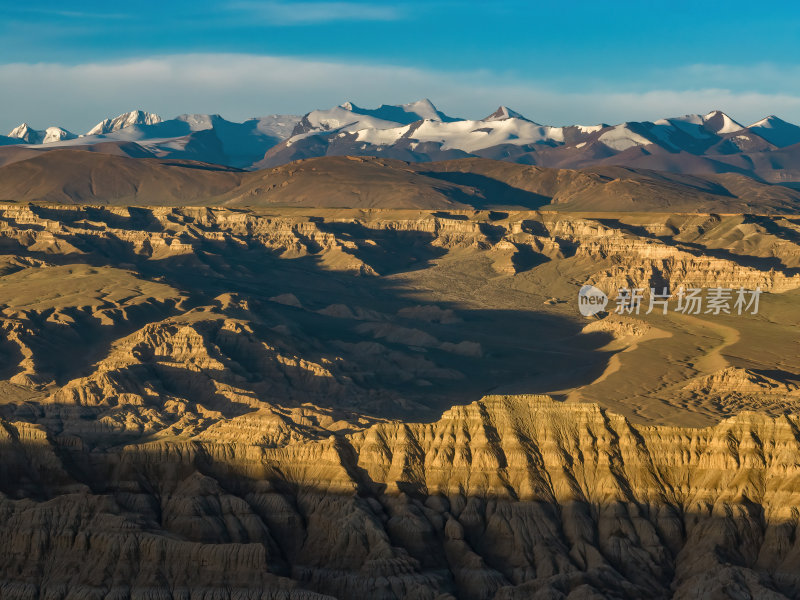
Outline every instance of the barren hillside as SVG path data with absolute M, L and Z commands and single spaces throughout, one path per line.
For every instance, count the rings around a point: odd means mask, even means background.
M 46 152 L 11 147 L 0 153 L 0 200 L 17 202 L 159 206 L 229 206 L 254 208 L 276 206 L 331 208 L 504 209 L 533 210 L 545 207 L 571 211 L 658 211 L 662 212 L 796 214 L 800 205 L 800 191 L 735 174 L 694 176 L 620 167 L 594 167 L 576 170 L 536 167 L 476 158 L 427 163 L 413 163 L 373 157 L 328 157 L 307 159 L 270 169 L 249 172 L 217 165 L 182 160 L 130 157 L 116 145 L 113 153 L 60 148 Z

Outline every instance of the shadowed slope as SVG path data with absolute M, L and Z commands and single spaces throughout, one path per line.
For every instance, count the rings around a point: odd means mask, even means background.
M 551 211 L 169 208 L 17 205 L 0 206 L 0 539 L 0 598 L 331 600 L 469 600 L 795 598 L 800 593 L 799 478 L 800 334 L 800 223 L 796 217 L 638 213 L 597 216 Z M 608 291 L 623 285 L 762 287 L 764 294 L 759 315 L 614 315 L 586 322 L 578 313 L 574 296 L 586 281 Z
M 42 153 L 31 158 L 6 165 L 0 169 L 0 197 L 6 201 L 32 201 L 54 203 L 154 204 L 159 205 L 192 204 L 205 204 L 236 187 L 241 181 L 241 174 L 235 169 L 199 163 L 176 162 L 145 158 L 138 159 L 122 156 L 78 150 L 59 150 Z
M 20 159 L 0 166 L 0 200 L 19 202 L 126 204 L 174 206 L 300 206 L 313 207 L 457 209 L 469 208 L 536 209 L 548 206 L 561 210 L 704 212 L 793 213 L 800 207 L 800 192 L 733 174 L 699 177 L 617 167 L 594 167 L 581 170 L 541 168 L 476 158 L 420 164 L 372 157 L 327 157 L 304 160 L 268 170 L 249 172 L 197 162 L 128 157 L 126 149 L 115 145 L 116 155 L 78 150 L 37 151 L 14 149 Z
M 493 396 L 448 410 L 435 423 L 382 423 L 353 434 L 271 448 L 249 435 L 248 414 L 232 419 L 233 427 L 217 428 L 210 436 L 122 446 L 88 454 L 73 437 L 53 436 L 38 424 L 0 419 L 0 451 L 3 455 L 0 503 L 0 563 L 3 597 L 65 597 L 61 589 L 89 597 L 139 598 L 145 593 L 159 597 L 280 598 L 289 600 L 335 598 L 506 600 L 537 598 L 701 599 L 706 598 L 795 598 L 800 591 L 800 545 L 796 540 L 798 499 L 796 455 L 800 452 L 797 417 L 770 418 L 749 413 L 705 429 L 634 426 L 622 417 L 592 405 L 559 404 L 543 396 Z

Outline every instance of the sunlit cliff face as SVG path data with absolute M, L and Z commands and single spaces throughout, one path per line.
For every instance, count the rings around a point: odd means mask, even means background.
M 797 356 L 800 226 L 793 216 L 559 213 L 543 211 L 152 208 L 5 206 L 0 209 L 0 353 L 0 510 L 2 594 L 12 597 L 188 595 L 282 598 L 358 598 L 703 597 L 732 590 L 755 597 L 795 597 L 800 591 L 795 565 L 797 418 L 800 361 Z M 758 314 L 615 313 L 613 301 L 592 319 L 580 315 L 577 291 L 588 282 L 612 296 L 621 287 L 743 287 L 763 290 Z

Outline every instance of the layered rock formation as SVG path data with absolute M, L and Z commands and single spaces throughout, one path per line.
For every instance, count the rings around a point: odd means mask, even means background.
M 523 211 L 282 210 L 278 213 L 209 208 L 118 208 L 5 205 L 0 217 L 0 598 L 399 598 L 418 599 L 798 597 L 797 547 L 800 359 L 791 351 L 799 333 L 800 227 L 796 218 L 731 215 L 613 215 Z M 577 311 L 575 295 L 587 281 L 609 291 L 621 286 L 759 286 L 764 292 L 759 315 L 613 315 L 588 322 Z
M 3 484 L 0 561 L 4 597 L 127 597 L 390 598 L 621 598 L 796 597 L 800 590 L 797 543 L 799 423 L 795 417 L 770 418 L 750 412 L 706 429 L 637 426 L 594 405 L 564 405 L 541 396 L 494 396 L 447 412 L 431 424 L 385 423 L 348 435 L 272 448 L 243 436 L 136 443 L 98 453 L 85 453 L 66 436 L 50 434 L 24 421 L 2 422 Z

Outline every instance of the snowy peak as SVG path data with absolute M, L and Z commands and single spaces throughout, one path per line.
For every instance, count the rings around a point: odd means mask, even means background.
M 774 115 L 770 115 L 750 125 L 748 128 L 768 128 L 770 129 L 782 127 L 790 124 L 785 121 Z
M 778 147 L 785 147 L 800 143 L 800 127 L 791 123 L 785 121 L 773 115 L 767 117 L 749 126 L 748 129 L 768 142 Z
M 654 143 L 653 141 L 643 135 L 636 123 L 624 123 L 610 128 L 599 136 L 598 140 L 609 148 L 618 151 L 623 151 L 636 146 L 646 146 Z
M 8 137 L 20 139 L 28 143 L 41 143 L 40 132 L 33 129 L 27 123 L 23 123 L 9 131 Z
M 86 136 L 108 134 L 129 127 L 140 125 L 154 125 L 162 122 L 161 117 L 155 114 L 146 112 L 139 110 L 135 110 L 123 114 L 113 119 L 105 119 L 87 132 Z
M 181 114 L 173 120 L 186 123 L 191 131 L 201 131 L 209 129 L 213 129 L 215 125 L 226 122 L 220 115 L 216 114 L 211 115 L 205 114 Z
M 362 108 L 349 101 L 336 107 L 348 113 L 369 117 L 390 123 L 395 126 L 406 125 L 423 120 L 429 120 L 443 122 L 451 122 L 456 120 L 446 115 L 437 109 L 429 99 L 423 99 L 412 103 L 397 105 L 382 105 L 375 109 Z M 357 116 L 354 120 L 360 120 Z M 325 111 L 313 111 L 317 112 L 327 112 Z
M 732 152 L 759 151 L 776 142 L 766 142 L 767 136 L 750 135 L 748 130 L 721 111 L 715 110 L 703 115 L 691 114 L 680 117 L 609 125 L 555 127 L 537 124 L 503 105 L 482 120 L 452 119 L 444 116 L 427 98 L 413 103 L 398 105 L 383 105 L 375 109 L 365 109 L 349 101 L 329 110 L 318 110 L 307 114 L 285 142 L 286 148 L 295 146 L 290 155 L 297 156 L 303 152 L 294 145 L 311 136 L 315 139 L 302 143 L 300 147 L 312 146 L 339 154 L 366 154 L 377 153 L 381 156 L 395 155 L 415 161 L 418 154 L 458 152 L 515 159 L 529 153 L 539 153 L 562 147 L 608 156 L 641 147 L 646 156 L 653 152 L 703 154 L 707 152 L 728 154 Z M 800 142 L 799 128 L 785 137 Z M 525 160 L 537 160 L 531 156 Z
M 12 130 L 8 135 L 8 137 L 22 140 L 29 144 L 43 144 L 72 139 L 78 137 L 63 128 L 57 127 L 49 127 L 44 130 L 38 130 L 31 128 L 27 123 L 23 123 Z
M 402 110 L 407 113 L 415 115 L 419 117 L 423 120 L 442 121 L 451 120 L 438 110 L 429 99 L 425 98 L 412 103 L 401 105 Z
M 515 118 L 527 121 L 531 121 L 521 114 L 505 106 L 500 105 L 497 110 L 483 119 L 483 121 L 494 121 L 505 120 Z
M 560 144 L 564 142 L 563 128 L 538 125 L 506 107 L 500 107 L 493 118 L 482 120 L 454 119 L 439 111 L 430 100 L 424 99 L 416 102 L 399 105 L 383 105 L 375 109 L 365 109 L 349 101 L 331 109 L 313 111 L 304 116 L 285 144 L 287 148 L 313 135 L 317 144 L 320 137 L 333 141 L 341 153 L 361 153 L 372 148 L 376 152 L 392 151 L 393 146 L 399 145 L 414 153 L 421 143 L 427 147 L 437 147 L 442 151 L 469 153 L 500 145 L 523 146 L 530 144 Z M 355 144 L 351 149 L 346 144 Z
M 241 168 L 258 168 L 281 165 L 293 160 L 328 155 L 380 156 L 413 162 L 475 156 L 543 166 L 602 164 L 650 165 L 654 168 L 686 170 L 692 168 L 742 171 L 739 155 L 746 157 L 798 145 L 788 153 L 800 152 L 800 127 L 771 115 L 745 127 L 721 111 L 615 124 L 550 126 L 537 124 L 503 104 L 483 119 L 451 118 L 443 113 L 427 98 L 403 104 L 384 104 L 367 109 L 350 100 L 332 108 L 310 111 L 305 116 L 275 115 L 256 117 L 240 122 L 227 120 L 218 114 L 183 114 L 167 120 L 139 109 L 102 121 L 80 138 L 59 127 L 36 130 L 25 122 L 0 138 L 0 145 L 46 145 L 50 147 L 89 147 L 111 141 L 117 142 L 136 155 L 201 161 Z M 788 159 L 782 155 L 770 164 L 784 165 Z
M 251 118 L 242 125 L 253 125 L 256 131 L 263 135 L 280 140 L 290 137 L 294 128 L 300 120 L 301 116 L 291 115 L 282 115 L 275 114 L 266 116 Z
M 304 134 L 314 132 L 322 132 L 343 129 L 347 131 L 355 131 L 360 129 L 371 128 L 384 129 L 399 126 L 397 122 L 381 118 L 372 114 L 379 111 L 372 111 L 360 109 L 351 103 L 344 103 L 351 108 L 347 108 L 343 105 L 327 110 L 315 110 L 305 115 L 295 129 L 292 135 Z
M 62 141 L 76 139 L 76 135 L 60 127 L 49 127 L 45 130 L 42 142 L 44 144 Z
M 304 116 L 293 132 L 293 136 L 304 135 L 335 131 L 354 132 L 369 129 L 383 130 L 401 127 L 420 121 L 450 122 L 457 121 L 439 112 L 430 100 L 424 99 L 413 103 L 398 105 L 382 105 L 375 109 L 362 108 L 350 101 L 345 102 L 331 109 L 311 111 Z
M 715 109 L 702 117 L 704 128 L 717 134 L 722 134 L 733 133 L 745 129 L 742 125 L 736 122 L 723 112 Z

